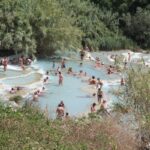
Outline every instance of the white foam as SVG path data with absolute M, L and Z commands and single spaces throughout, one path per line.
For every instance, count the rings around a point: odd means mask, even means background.
M 11 65 L 7 65 L 7 69 L 11 70 L 22 71 L 22 68 L 18 66 Z M 0 66 L 0 68 L 3 68 L 3 66 Z

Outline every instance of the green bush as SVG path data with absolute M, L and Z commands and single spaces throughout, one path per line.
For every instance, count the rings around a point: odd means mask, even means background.
M 115 150 L 119 150 L 123 148 L 131 147 L 134 148 L 129 137 L 124 140 L 125 138 L 122 131 L 114 123 L 109 120 L 103 122 L 96 119 L 91 119 L 85 118 L 73 120 L 72 119 L 60 121 L 61 120 L 51 120 L 45 119 L 43 114 L 35 107 L 27 106 L 27 105 L 21 109 L 16 110 L 18 111 L 13 111 L 9 108 L 5 108 L 0 104 L 0 128 L 1 126 L 0 135 L 0 149 L 40 149 L 55 150 L 53 149 L 62 150 L 89 150 L 91 149 L 96 150 L 101 149 L 106 150 L 110 149 Z M 121 141 L 121 137 L 123 137 L 122 143 Z M 121 133 L 122 135 L 117 134 Z M 131 145 L 127 144 L 130 143 Z

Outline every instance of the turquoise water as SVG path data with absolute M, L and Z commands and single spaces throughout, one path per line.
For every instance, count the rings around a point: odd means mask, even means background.
M 41 75 L 38 73 L 31 73 L 25 76 L 22 76 L 21 78 L 21 76 L 16 78 L 14 77 L 15 78 L 10 78 L 2 80 L 2 83 L 13 86 L 19 86 L 26 85 L 30 84 L 34 82 L 37 82 L 37 76 Z
M 0 78 L 9 77 L 13 77 L 23 75 L 23 72 L 21 71 L 11 70 L 7 70 L 5 73 L 1 67 L 0 69 Z
M 66 112 L 69 112 L 70 116 L 79 116 L 86 112 L 89 112 L 91 104 L 96 100 L 96 96 L 93 101 L 93 96 L 81 90 L 83 87 L 88 88 L 88 83 L 84 82 L 83 83 L 81 78 L 75 77 L 68 75 L 65 73 L 63 73 L 64 78 L 64 82 L 63 86 L 59 86 L 58 83 L 58 76 L 50 75 L 51 79 L 49 84 L 46 85 L 47 90 L 44 96 L 40 98 L 38 103 L 40 107 L 44 110 L 47 107 L 51 118 L 55 117 L 55 114 L 58 103 L 62 100 L 64 101 Z M 107 75 L 106 69 L 105 68 L 99 69 L 95 69 L 94 66 L 94 62 L 83 62 L 83 66 L 81 68 L 79 65 L 80 61 L 67 61 L 66 63 L 66 67 L 72 67 L 74 72 L 79 72 L 79 70 L 83 70 L 83 72 L 87 72 L 87 74 L 90 78 L 93 74 L 97 79 L 98 77 L 104 80 L 120 79 L 121 78 L 117 75 L 110 75 L 112 76 Z M 107 99 L 108 103 L 111 103 L 116 100 L 116 96 L 115 98 L 110 91 L 112 87 L 116 87 L 119 85 L 113 85 L 109 86 L 108 84 L 104 84 L 103 90 L 105 93 L 105 99 Z M 41 61 L 43 60 L 39 61 L 34 65 L 38 66 L 46 71 L 52 69 L 52 62 L 48 61 Z M 56 63 L 56 69 L 59 65 L 59 63 Z
M 50 118 L 55 118 L 57 105 L 60 101 L 64 101 L 66 112 L 69 112 L 70 116 L 79 116 L 90 111 L 91 104 L 96 101 L 97 103 L 97 99 L 96 97 L 92 97 L 92 94 L 87 93 L 81 89 L 85 88 L 89 90 L 89 86 L 88 83 L 84 82 L 83 83 L 81 78 L 80 78 L 68 75 L 64 72 L 67 72 L 63 70 L 64 82 L 63 86 L 58 86 L 58 76 L 56 76 L 52 74 L 50 74 L 50 83 L 45 85 L 46 89 L 46 90 L 45 94 L 41 97 L 40 97 L 38 102 L 35 104 L 39 105 L 42 110 L 44 110 L 47 106 L 49 113 Z M 121 75 L 117 74 L 113 74 L 109 75 L 107 73 L 106 68 L 103 67 L 98 69 L 94 68 L 95 64 L 93 61 L 83 61 L 83 65 L 82 67 L 79 65 L 81 61 L 66 61 L 66 68 L 72 67 L 73 71 L 79 73 L 80 70 L 83 70 L 83 72 L 86 72 L 88 77 L 94 76 L 99 79 L 104 80 L 103 92 L 104 90 L 104 97 L 110 107 L 111 106 L 113 105 L 111 104 L 118 100 L 117 99 L 112 93 L 111 91 L 115 89 L 120 88 L 121 88 L 118 81 L 118 83 L 115 82 L 120 80 L 121 76 Z M 28 72 L 11 70 L 7 70 L 5 73 L 0 67 L 0 78 L 6 78 L 6 79 L 0 81 L 3 83 L 12 86 L 21 86 L 30 84 L 36 81 L 37 81 L 37 77 L 39 74 L 37 73 L 38 69 L 43 70 L 45 72 L 52 69 L 52 60 L 38 60 L 37 62 L 33 64 L 34 68 L 30 69 L 34 73 Z M 91 53 L 95 57 L 99 57 L 101 61 L 102 60 L 104 64 L 109 65 L 114 63 L 108 59 L 108 55 L 115 54 L 121 54 L 123 51 L 119 52 L 104 52 L 98 53 L 100 52 Z M 138 54 L 133 54 L 133 60 L 136 60 L 140 58 Z M 148 61 L 150 57 L 149 58 L 150 55 L 144 54 L 143 53 L 143 58 Z M 60 62 L 56 62 L 55 65 L 55 70 L 59 65 L 60 67 Z M 138 66 L 137 65 L 136 62 L 134 65 Z

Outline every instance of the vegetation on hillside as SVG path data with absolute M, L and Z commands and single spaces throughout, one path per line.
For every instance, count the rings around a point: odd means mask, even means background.
M 109 150 L 107 149 L 116 150 L 135 150 L 136 146 L 134 139 L 120 126 L 118 125 L 116 121 L 109 119 L 105 119 L 105 121 L 94 119 L 88 119 L 84 118 L 73 120 L 66 120 L 62 121 L 58 120 L 48 120 L 41 114 L 39 110 L 32 107 L 27 106 L 20 110 L 14 111 L 10 108 L 5 108 L 2 106 L 0 106 L 0 145 L 0 149 L 13 149 L 11 150 L 20 149 L 38 149 L 45 150 L 43 149 L 52 150 L 101 150 Z
M 101 20 L 105 23 L 108 28 L 111 29 L 112 27 L 115 29 L 114 31 L 119 28 L 123 34 L 129 38 L 130 38 L 136 42 L 140 47 L 148 49 L 150 48 L 150 5 L 149 0 L 121 0 L 123 1 L 115 0 L 91 0 L 91 2 L 93 2 L 100 7 L 98 8 L 100 9 L 104 12 L 105 12 L 104 16 Z M 114 22 L 118 21 L 117 24 Z M 111 15 L 112 17 L 107 17 Z
M 138 125 L 138 130 L 137 128 L 138 134 L 138 138 L 140 138 L 141 149 L 149 149 L 150 147 L 149 142 L 150 144 L 150 83 L 150 73 L 147 69 L 143 69 L 140 67 L 137 69 L 132 69 L 128 71 L 126 81 L 126 85 L 124 88 L 124 90 L 119 93 L 119 98 L 120 96 L 121 100 L 119 104 L 117 104 L 117 108 L 116 111 L 119 107 L 119 111 L 125 113 L 130 113 L 130 115 L 133 114 L 135 118 L 135 121 Z
M 1 0 L 0 3 L 0 50 L 12 50 L 16 52 L 20 51 L 26 54 L 31 54 L 35 53 L 47 55 L 52 54 L 56 50 L 63 50 L 68 49 L 81 48 L 87 46 L 92 50 L 101 50 L 123 49 L 127 48 L 136 49 L 138 45 L 144 48 L 149 48 L 150 39 L 150 35 L 149 31 L 150 27 L 150 18 L 149 7 L 148 2 L 143 3 L 134 5 L 128 1 L 123 1 L 122 3 L 117 1 L 108 1 L 104 0 L 100 1 L 92 0 L 34 0 Z M 137 7 L 132 7 L 135 5 Z

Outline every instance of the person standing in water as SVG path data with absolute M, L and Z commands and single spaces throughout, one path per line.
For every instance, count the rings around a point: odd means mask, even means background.
M 55 61 L 53 61 L 52 67 L 54 70 L 55 66 Z
M 97 92 L 97 98 L 99 103 L 101 103 L 103 96 L 103 92 L 100 87 Z
M 24 70 L 25 69 L 24 66 L 24 60 L 22 55 L 19 59 L 19 63 L 20 67 Z
M 98 90 L 99 88 L 102 89 L 103 83 L 100 79 L 101 78 L 97 78 L 97 81 L 96 86 Z
M 8 60 L 7 56 L 6 58 L 5 56 L 2 60 L 2 64 L 5 72 L 7 70 Z
M 127 67 L 127 59 L 125 59 L 124 64 L 124 69 L 128 68 Z
M 59 104 L 56 111 L 57 117 L 59 119 L 63 119 L 65 110 L 64 111 L 64 107 L 60 104 Z
M 63 76 L 61 72 L 59 72 L 59 85 L 63 85 Z
M 131 59 L 131 55 L 129 51 L 128 56 L 128 61 L 129 63 Z
M 91 107 L 91 113 L 95 113 L 96 111 L 96 103 L 93 103 Z
M 80 57 L 82 61 L 83 61 L 85 54 L 84 50 L 81 50 L 80 53 Z
M 65 63 L 65 59 L 62 59 L 61 63 L 61 67 L 62 69 L 66 67 Z

